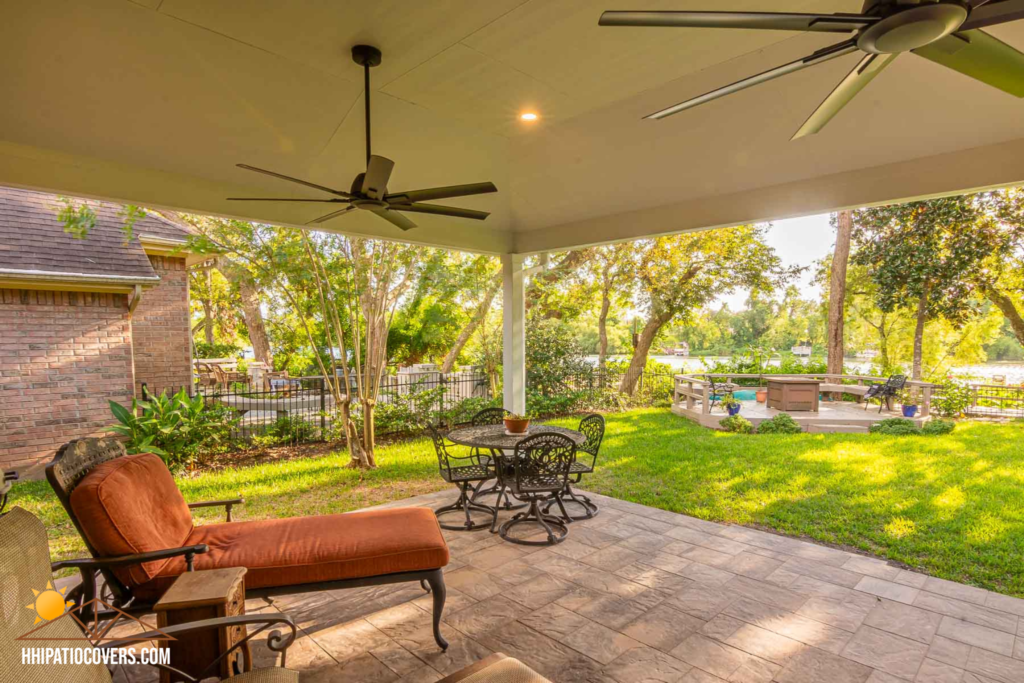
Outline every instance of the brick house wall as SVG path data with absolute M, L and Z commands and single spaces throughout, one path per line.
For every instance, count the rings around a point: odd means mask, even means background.
M 108 399 L 130 405 L 134 384 L 131 323 L 128 318 L 128 295 L 119 294 L 82 293 L 0 289 L 0 469 L 24 469 L 36 463 L 49 460 L 58 447 L 71 439 L 98 433 L 110 422 Z
M 165 390 L 170 394 L 189 384 L 191 379 L 191 357 L 188 276 L 185 259 L 162 256 L 149 256 L 152 266 L 162 280 L 157 287 L 146 290 L 132 317 L 134 349 L 136 390 L 141 397 L 141 383 L 145 382 L 150 393 L 156 395 Z

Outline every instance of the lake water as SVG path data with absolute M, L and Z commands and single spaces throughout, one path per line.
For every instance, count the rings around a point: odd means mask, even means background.
M 990 379 L 994 376 L 1001 375 L 1005 377 L 1008 384 L 1019 384 L 1024 382 L 1024 363 L 1015 362 L 970 365 L 957 367 L 952 369 L 953 375 L 975 378 L 979 380 Z M 690 373 L 694 372 L 698 373 L 704 371 L 705 366 L 700 357 L 686 357 L 662 355 L 650 355 L 655 360 L 670 366 L 676 371 Z M 866 361 L 847 360 L 845 365 L 860 374 L 869 374 L 872 362 Z M 709 364 L 721 360 L 728 360 L 727 357 L 709 357 L 705 357 Z M 628 360 L 629 356 L 621 355 L 609 356 L 609 360 Z M 596 365 L 597 361 L 597 355 L 591 355 L 586 358 L 591 364 Z M 776 360 L 773 365 L 779 365 Z

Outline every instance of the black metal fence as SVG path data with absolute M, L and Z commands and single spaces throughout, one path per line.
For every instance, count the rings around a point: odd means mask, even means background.
M 1024 387 L 1016 386 L 972 384 L 973 398 L 972 404 L 966 412 L 973 417 L 1012 418 L 1024 418 Z
M 192 393 L 202 396 L 207 407 L 218 407 L 232 423 L 231 440 L 267 446 L 341 439 L 340 408 L 322 375 L 271 381 L 215 383 L 194 386 Z M 471 372 L 443 373 L 430 370 L 389 375 L 384 378 L 374 414 L 376 433 L 380 436 L 418 433 L 426 422 L 464 422 L 481 409 L 501 403 L 500 387 L 492 387 L 491 379 L 485 373 Z M 603 373 L 596 371 L 569 374 L 555 380 L 527 381 L 528 411 L 544 417 L 596 409 L 612 410 L 643 405 L 668 405 L 671 399 L 674 375 L 667 373 L 642 373 L 633 394 L 628 396 L 618 391 L 624 373 Z M 363 419 L 361 405 L 354 401 L 349 410 L 358 427 Z M 354 376 L 349 380 L 354 392 L 357 385 Z

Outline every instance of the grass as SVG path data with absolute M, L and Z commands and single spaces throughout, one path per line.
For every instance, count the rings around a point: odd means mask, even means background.
M 1024 598 L 1024 422 L 1006 424 L 962 423 L 953 434 L 940 437 L 891 437 L 872 435 L 734 435 L 705 430 L 661 408 L 608 415 L 608 430 L 596 474 L 587 481 L 586 488 L 615 497 L 715 521 L 761 526 L 787 534 L 852 547 L 908 565 L 933 575 Z M 342 453 L 198 475 L 178 480 L 187 501 L 244 495 L 247 501 L 237 517 L 250 519 L 340 512 L 443 488 L 429 441 L 423 440 L 381 447 L 378 457 L 381 467 L 371 473 L 342 469 L 348 458 Z M 49 530 L 54 558 L 81 554 L 85 550 L 45 481 L 16 485 L 12 500 L 43 518 Z M 218 515 L 210 510 L 198 516 L 214 521 Z M 557 422 L 571 427 L 575 420 Z

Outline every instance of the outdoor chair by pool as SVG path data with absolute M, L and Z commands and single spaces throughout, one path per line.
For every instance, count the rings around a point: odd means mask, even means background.
M 907 377 L 903 375 L 891 375 L 885 383 L 871 385 L 864 396 L 865 410 L 867 410 L 868 404 L 871 399 L 875 399 L 879 400 L 879 412 L 880 414 L 885 406 L 891 408 L 890 403 L 892 399 L 896 397 L 906 384 Z
M 575 503 L 582 506 L 584 513 L 576 515 L 568 515 L 566 521 L 589 519 L 597 515 L 599 509 L 588 497 L 574 490 L 571 484 L 580 482 L 584 474 L 590 474 L 594 472 L 599 449 L 602 442 L 605 430 L 605 421 L 602 415 L 596 414 L 591 414 L 584 417 L 581 421 L 578 429 L 586 438 L 586 442 L 582 445 L 577 447 L 575 459 L 571 467 L 570 478 L 562 492 L 552 497 L 544 508 L 544 513 L 549 513 L 552 506 L 560 499 L 563 505 Z
M 516 498 L 527 502 L 528 509 L 515 515 L 500 526 L 499 533 L 504 540 L 523 545 L 553 545 L 561 542 L 568 535 L 568 528 L 562 519 L 544 513 L 540 506 L 553 497 L 565 519 L 569 516 L 559 497 L 568 484 L 570 474 L 576 455 L 576 444 L 572 439 L 560 434 L 542 432 L 518 442 L 512 459 L 512 468 L 499 468 L 501 484 L 506 484 Z M 532 540 L 527 537 L 511 536 L 512 530 L 525 524 L 537 524 L 546 534 L 547 538 L 543 540 Z M 510 456 L 502 456 L 503 460 L 508 461 Z
M 438 630 L 446 596 L 442 568 L 449 563 L 449 551 L 433 512 L 422 508 L 397 508 L 327 515 L 193 525 L 191 508 L 221 506 L 230 509 L 243 503 L 242 499 L 186 504 L 169 470 L 157 455 L 147 453 L 127 455 L 116 438 L 75 440 L 63 446 L 45 470 L 49 481 L 92 555 L 100 561 L 118 556 L 157 552 L 141 564 L 122 566 L 102 564 L 80 566 L 85 600 L 96 598 L 96 572 L 102 573 L 114 607 L 133 613 L 148 612 L 179 575 L 185 571 L 245 567 L 246 598 L 252 598 L 408 582 L 429 585 L 433 595 L 434 638 L 443 650 L 448 645 Z
M 66 663 L 22 664 L 22 648 L 62 647 L 71 650 L 94 648 L 76 619 L 91 629 L 94 623 L 80 613 L 82 593 L 74 589 L 66 594 L 38 597 L 53 585 L 52 571 L 70 568 L 125 567 L 151 559 L 154 552 L 137 556 L 59 561 L 51 565 L 46 531 L 41 521 L 22 508 L 16 507 L 0 517 L 0 577 L 0 664 L 1 679 L 14 683 L 111 683 L 112 676 L 103 664 Z M 205 630 L 256 627 L 253 631 L 209 664 L 205 674 L 195 678 L 180 673 L 177 680 L 196 681 L 218 674 L 221 659 L 251 641 L 253 637 L 273 627 L 283 627 L 284 632 L 270 631 L 266 643 L 273 653 L 281 653 L 281 666 L 256 669 L 229 678 L 230 683 L 297 683 L 300 674 L 280 667 L 285 666 L 285 652 L 295 639 L 297 629 L 289 616 L 274 612 L 269 614 L 257 614 L 216 618 L 165 627 L 156 632 L 134 634 L 122 641 L 104 639 L 97 647 L 105 649 L 138 645 L 149 638 L 176 637 Z M 37 616 L 37 609 L 25 609 L 30 604 L 43 610 L 56 608 L 57 615 Z M 61 602 L 67 599 L 75 601 L 74 613 L 67 613 Z
M 456 485 L 459 490 L 459 497 L 453 504 L 439 508 L 434 512 L 442 529 L 465 531 L 481 529 L 489 526 L 489 522 L 475 522 L 470 514 L 474 511 L 485 513 L 489 518 L 495 513 L 493 508 L 472 501 L 470 490 L 474 484 L 478 484 L 492 477 L 489 465 L 481 462 L 481 457 L 473 451 L 464 456 L 456 456 L 449 451 L 447 442 L 439 427 L 429 426 L 436 453 L 441 477 L 447 482 Z M 465 517 L 465 522 L 459 525 L 441 522 L 442 515 L 460 511 Z
M 709 413 L 713 410 L 716 403 L 729 396 L 737 389 L 737 385 L 729 382 L 716 382 L 714 378 L 708 376 L 709 386 L 706 397 L 710 402 Z

